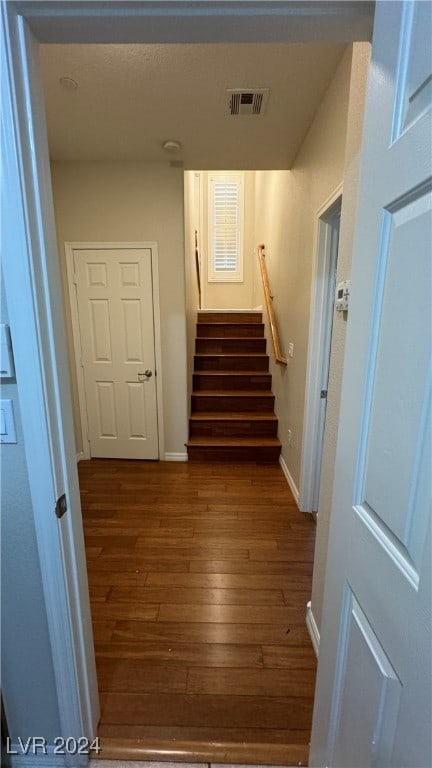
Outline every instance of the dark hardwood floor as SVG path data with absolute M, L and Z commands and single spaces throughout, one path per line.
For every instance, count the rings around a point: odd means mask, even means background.
M 100 734 L 102 750 L 100 757 L 300 765 L 306 765 L 311 723 L 315 670 L 315 658 L 305 624 L 306 601 L 310 598 L 315 526 L 312 518 L 299 512 L 279 465 L 145 462 L 95 459 L 79 463 L 79 470 L 101 707 Z

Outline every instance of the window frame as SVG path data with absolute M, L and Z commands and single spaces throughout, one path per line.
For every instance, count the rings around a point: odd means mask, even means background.
M 243 282 L 243 258 L 244 236 L 244 173 L 240 172 L 214 172 L 209 174 L 208 179 L 208 283 L 219 282 L 227 283 L 234 282 Z M 238 187 L 238 225 L 237 232 L 238 240 L 237 263 L 235 270 L 215 270 L 214 239 L 214 199 L 215 183 L 225 183 L 237 183 Z

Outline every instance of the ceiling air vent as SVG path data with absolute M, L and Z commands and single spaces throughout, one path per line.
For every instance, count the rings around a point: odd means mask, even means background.
M 264 113 L 268 98 L 269 92 L 269 88 L 262 88 L 258 89 L 228 89 L 229 101 L 229 110 L 231 115 L 239 116 L 244 115 L 253 115 L 258 116 Z

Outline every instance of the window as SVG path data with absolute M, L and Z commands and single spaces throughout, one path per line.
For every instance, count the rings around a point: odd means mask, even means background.
M 242 174 L 236 173 L 214 173 L 209 176 L 209 267 L 208 278 L 209 282 L 241 282 L 243 278 L 243 199 L 244 195 L 243 178 Z

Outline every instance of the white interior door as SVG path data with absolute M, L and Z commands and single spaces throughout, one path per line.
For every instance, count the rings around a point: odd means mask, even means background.
M 362 165 L 337 458 L 310 761 L 311 766 L 426 768 L 431 765 L 431 574 L 430 525 L 431 257 L 431 67 L 430 42 L 432 38 L 430 2 L 377 2 L 371 66 L 367 97 Z
M 158 447 L 157 410 L 151 248 L 133 249 L 74 249 L 74 262 L 88 426 L 88 437 L 91 457 L 137 459 L 158 459 Z

